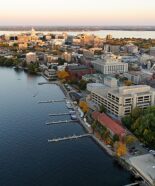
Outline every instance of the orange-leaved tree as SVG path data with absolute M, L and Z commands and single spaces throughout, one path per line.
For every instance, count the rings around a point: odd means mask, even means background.
M 80 101 L 79 105 L 83 112 L 85 113 L 89 111 L 89 109 L 88 104 L 84 101 Z
M 57 75 L 59 79 L 67 79 L 69 77 L 69 73 L 68 72 L 64 70 L 65 71 L 59 71 L 58 70 Z
M 126 155 L 127 151 L 127 148 L 125 143 L 119 142 L 117 144 L 116 151 L 116 155 L 119 157 Z

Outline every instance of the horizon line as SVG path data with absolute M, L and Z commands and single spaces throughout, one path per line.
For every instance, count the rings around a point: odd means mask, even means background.
M 49 25 L 51 24 L 47 25 L 38 25 L 40 24 L 36 25 L 35 24 L 25 25 L 13 25 L 9 24 L 11 25 L 0 25 L 0 27 L 155 27 L 155 25 L 69 25 L 71 26 L 65 25 Z

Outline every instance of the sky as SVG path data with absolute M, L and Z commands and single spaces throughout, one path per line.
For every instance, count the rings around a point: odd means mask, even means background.
M 2 0 L 0 4 L 0 26 L 7 25 L 34 25 L 57 26 L 61 25 L 66 26 L 70 26 L 79 25 L 83 26 L 88 25 L 103 25 L 109 26 L 114 25 L 133 25 L 137 26 L 146 25 L 155 25 L 155 0 Z

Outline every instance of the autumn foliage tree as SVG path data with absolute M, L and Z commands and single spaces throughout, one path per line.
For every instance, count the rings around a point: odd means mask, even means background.
M 127 148 L 125 143 L 119 142 L 118 142 L 116 146 L 116 155 L 119 157 L 126 155 L 127 151 Z
M 137 138 L 133 136 L 133 135 L 129 135 L 125 137 L 127 138 L 125 140 L 127 145 L 133 144 L 137 139 L 135 139 Z
M 69 73 L 66 71 L 58 71 L 57 74 L 58 78 L 61 79 L 67 79 L 69 77 Z
M 89 109 L 88 104 L 84 101 L 80 101 L 79 105 L 83 112 L 86 113 L 90 110 Z

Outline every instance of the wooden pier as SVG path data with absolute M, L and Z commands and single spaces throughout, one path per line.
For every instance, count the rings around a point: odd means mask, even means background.
M 91 134 L 85 134 L 81 135 L 75 135 L 66 137 L 60 138 L 49 139 L 48 142 L 59 142 L 63 141 L 70 140 L 78 139 L 91 136 Z
M 66 112 L 62 113 L 50 113 L 49 116 L 55 116 L 68 115 L 75 115 L 76 113 L 76 111 L 72 110 L 74 111 L 70 111 L 65 113 Z
M 132 186 L 139 185 L 139 182 L 134 182 L 136 183 L 133 183 L 125 185 L 123 186 Z
M 69 113 L 61 113 L 55 114 L 57 113 L 53 114 L 49 114 L 49 116 L 57 116 L 68 115 L 72 115 Z
M 78 122 L 78 120 L 64 120 L 62 121 L 56 121 L 46 122 L 46 125 L 53 125 L 58 124 L 67 123 Z
M 65 99 L 61 99 L 63 100 L 51 100 L 43 101 L 39 101 L 38 104 L 45 103 L 54 103 L 61 102 L 65 102 Z
M 53 84 L 56 84 L 57 86 L 58 82 L 59 81 L 54 81 L 52 82 L 39 82 L 38 85 Z

